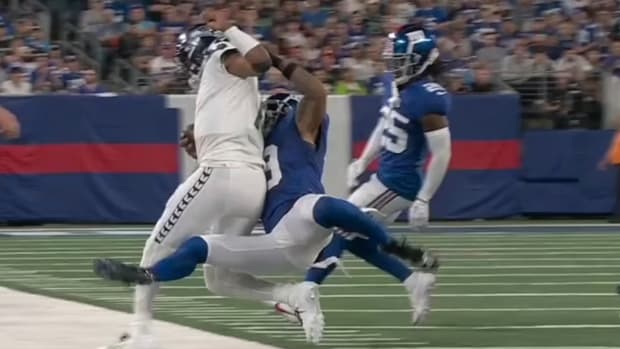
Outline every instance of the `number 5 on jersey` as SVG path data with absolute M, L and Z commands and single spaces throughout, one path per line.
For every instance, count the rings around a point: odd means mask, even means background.
M 401 153 L 405 151 L 407 147 L 408 135 L 407 131 L 398 124 L 403 125 L 409 124 L 409 119 L 394 110 L 391 110 L 384 115 L 384 129 L 381 141 L 382 147 L 386 150 L 393 153 Z
M 270 145 L 264 148 L 264 158 L 266 165 L 267 190 L 270 190 L 274 187 L 278 185 L 281 180 L 282 176 L 278 160 L 278 149 L 276 145 Z

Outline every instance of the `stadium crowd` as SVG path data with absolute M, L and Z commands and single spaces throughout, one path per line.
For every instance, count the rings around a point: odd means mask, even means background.
M 275 46 L 280 53 L 305 64 L 322 80 L 327 90 L 334 94 L 380 94 L 383 87 L 379 79 L 384 70 L 381 56 L 385 35 L 404 23 L 418 21 L 437 37 L 446 73 L 444 83 L 455 93 L 517 92 L 521 94 L 526 116 L 582 114 L 592 119 L 600 119 L 601 99 L 600 77 L 602 72 L 620 73 L 620 0 L 444 0 L 232 0 L 225 2 L 231 7 L 238 25 L 261 40 Z M 103 78 L 107 78 L 118 59 L 129 61 L 147 80 L 152 92 L 179 92 L 185 85 L 179 84 L 175 61 L 175 36 L 189 26 L 203 22 L 203 13 L 212 0 L 82 0 L 83 7 L 70 6 L 67 10 L 84 36 L 100 45 L 89 51 L 101 65 Z M 3 93 L 21 93 L 63 91 L 89 93 L 105 91 L 94 69 L 84 70 L 74 55 L 64 53 L 48 40 L 49 28 L 42 28 L 35 15 L 23 12 L 17 16 L 0 18 L 0 46 L 4 51 L 0 76 Z M 286 80 L 274 70 L 267 73 L 261 80 L 261 89 L 267 92 L 286 86 Z

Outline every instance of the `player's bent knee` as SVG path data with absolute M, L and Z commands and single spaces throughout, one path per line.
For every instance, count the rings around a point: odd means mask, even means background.
M 339 225 L 339 224 L 343 219 L 347 219 L 353 215 L 359 213 L 359 209 L 354 205 L 347 201 L 329 196 L 324 196 L 319 198 L 313 208 L 313 216 L 315 221 L 322 226 L 326 228 L 331 228 Z

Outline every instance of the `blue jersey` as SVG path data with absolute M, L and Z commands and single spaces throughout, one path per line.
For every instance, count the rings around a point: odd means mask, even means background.
M 298 129 L 295 117 L 296 113 L 295 107 L 289 115 L 280 119 L 265 141 L 265 149 L 264 153 L 267 170 L 267 189 L 266 199 L 262 215 L 262 221 L 267 233 L 271 232 L 278 222 L 293 206 L 298 199 L 307 194 L 324 194 L 325 190 L 321 181 L 323 172 L 327 143 L 328 118 L 326 117 L 322 123 L 317 145 L 310 144 L 303 139 Z
M 409 200 L 415 200 L 423 178 L 422 170 L 427 156 L 427 145 L 421 121 L 427 115 L 432 114 L 447 115 L 451 104 L 450 96 L 442 86 L 428 79 L 421 79 L 410 84 L 400 91 L 400 105 L 384 115 L 384 130 L 381 142 L 382 146 L 380 158 L 380 166 L 377 175 L 379 179 L 386 187 Z

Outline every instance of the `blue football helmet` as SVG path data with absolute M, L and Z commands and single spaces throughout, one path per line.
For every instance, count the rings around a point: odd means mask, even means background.
M 288 115 L 299 103 L 299 99 L 295 96 L 289 93 L 277 93 L 270 96 L 263 102 L 263 117 L 261 129 L 263 134 L 263 137 L 266 138 L 280 119 Z
M 402 85 L 407 83 L 416 77 L 424 73 L 439 57 L 439 51 L 436 43 L 430 34 L 419 25 L 415 24 L 410 24 L 402 27 L 394 33 L 389 34 L 387 45 L 383 54 L 387 71 L 393 74 L 397 85 Z
M 215 42 L 222 39 L 215 32 L 203 25 L 197 25 L 182 33 L 177 37 L 176 54 L 178 60 L 182 68 L 193 75 L 198 75 L 207 52 L 208 48 Z

